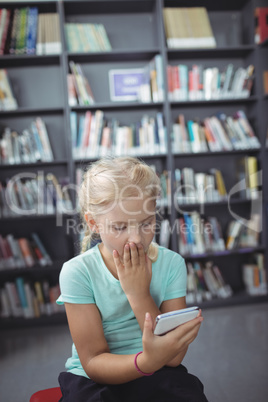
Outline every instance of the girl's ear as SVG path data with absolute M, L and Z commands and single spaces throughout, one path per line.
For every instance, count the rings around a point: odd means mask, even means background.
M 96 222 L 90 213 L 86 213 L 84 216 L 87 223 L 87 224 L 92 232 L 99 233 L 99 230 Z

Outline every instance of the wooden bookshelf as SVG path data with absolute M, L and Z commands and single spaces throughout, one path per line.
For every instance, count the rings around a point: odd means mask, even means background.
M 110 118 L 114 117 L 126 124 L 136 122 L 144 114 L 155 116 L 158 111 L 163 114 L 168 137 L 166 155 L 138 155 L 150 164 L 155 164 L 159 172 L 166 170 L 174 172 L 175 168 L 191 167 L 197 171 L 204 171 L 216 167 L 225 172 L 228 190 L 235 184 L 234 167 L 237 160 L 246 155 L 257 156 L 259 166 L 265 173 L 268 169 L 268 158 L 265 143 L 268 124 L 267 97 L 263 95 L 262 72 L 268 69 L 268 42 L 258 46 L 254 44 L 254 7 L 265 5 L 265 0 L 213 1 L 180 0 L 92 0 L 30 1 L 2 1 L 0 6 L 13 9 L 25 6 L 38 7 L 39 12 L 59 13 L 63 52 L 55 55 L 0 55 L 0 67 L 8 70 L 15 97 L 18 103 L 18 110 L 0 111 L 0 129 L 8 126 L 18 131 L 26 128 L 32 119 L 41 116 L 47 125 L 55 156 L 52 162 L 30 163 L 15 165 L 0 165 L 1 181 L 22 172 L 53 172 L 56 176 L 68 177 L 71 183 L 75 183 L 76 168 L 84 166 L 95 158 L 75 160 L 72 155 L 70 116 L 72 111 L 83 116 L 87 110 L 95 111 L 101 109 Z M 232 61 L 236 66 L 245 67 L 252 63 L 255 68 L 254 84 L 249 98 L 183 101 L 169 101 L 167 94 L 167 77 L 163 76 L 165 97 L 162 102 L 112 102 L 110 98 L 108 76 L 109 69 L 119 68 L 139 68 L 146 65 L 157 54 L 162 56 L 163 72 L 169 65 L 186 64 L 190 66 L 194 64 L 222 68 Z M 240 109 L 245 112 L 261 144 L 261 149 L 240 150 L 178 154 L 172 152 L 171 134 L 173 125 L 179 113 L 185 114 L 185 119 L 201 119 L 220 111 L 230 115 Z M 0 218 L 0 234 L 5 235 L 9 233 L 19 236 L 28 235 L 35 230 L 45 239 L 54 263 L 47 273 L 47 278 L 57 278 L 62 263 L 75 255 L 79 238 L 79 234 L 70 228 L 71 219 L 78 219 L 73 215 L 63 216 L 59 225 L 54 215 L 41 217 L 37 215 L 25 221 L 25 217 Z M 163 7 L 185 7 L 206 6 L 218 47 L 211 49 L 169 49 L 166 44 L 162 13 Z M 268 185 L 263 174 L 262 193 L 262 233 L 259 247 L 241 251 L 229 251 L 220 257 L 222 275 L 227 269 L 230 286 L 234 282 L 236 293 L 227 300 L 219 299 L 204 303 L 204 308 L 227 306 L 268 300 L 267 296 L 251 297 L 246 294 L 239 280 L 239 264 L 254 252 L 264 252 L 266 269 L 268 275 L 268 252 L 266 247 L 268 236 Z M 100 23 L 104 25 L 112 46 L 112 51 L 85 53 L 68 52 L 64 35 L 64 22 Z M 68 106 L 67 76 L 70 60 L 81 64 L 92 88 L 96 101 L 93 106 Z M 1 328 L 31 325 L 45 325 L 66 321 L 65 314 L 27 320 L 20 318 L 0 318 Z M 205 208 L 221 219 L 224 227 L 232 217 L 228 214 L 226 202 L 204 204 Z M 172 224 L 179 216 L 173 203 L 168 207 L 162 207 L 163 213 Z M 250 201 L 234 200 L 230 203 L 247 214 L 250 214 Z M 0 271 L 1 282 L 15 278 L 18 270 L 9 271 Z M 170 248 L 179 252 L 177 235 L 173 231 L 170 241 Z M 19 271 L 19 275 L 44 275 L 45 270 L 34 269 L 29 272 Z M 233 273 L 228 270 L 226 261 L 235 267 Z M 203 259 L 216 257 L 214 253 L 205 255 Z M 184 208 L 199 208 L 198 203 Z M 75 193 L 71 197 L 75 202 Z

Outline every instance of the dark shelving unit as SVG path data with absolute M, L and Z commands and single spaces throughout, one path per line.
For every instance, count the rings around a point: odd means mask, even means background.
M 254 44 L 254 7 L 265 5 L 265 0 L 217 0 L 186 0 L 83 0 L 43 1 L 30 2 L 24 1 L 2 1 L 1 7 L 13 8 L 27 6 L 37 6 L 40 12 L 59 12 L 63 51 L 58 55 L 0 55 L 0 67 L 8 70 L 10 79 L 19 108 L 11 111 L 0 111 L 0 129 L 9 126 L 15 130 L 23 130 L 32 119 L 41 116 L 48 125 L 48 131 L 55 157 L 53 162 L 30 163 L 17 165 L 0 165 L 0 175 L 5 179 L 20 172 L 36 172 L 40 169 L 67 177 L 74 184 L 76 168 L 84 166 L 95 158 L 74 160 L 72 155 L 70 115 L 73 111 L 82 116 L 87 110 L 100 110 L 123 121 L 139 119 L 144 114 L 163 113 L 168 139 L 168 149 L 166 155 L 137 155 L 150 164 L 154 164 L 163 170 L 174 172 L 174 168 L 191 167 L 197 171 L 215 167 L 226 173 L 227 188 L 231 188 L 235 181 L 232 169 L 237 159 L 246 155 L 257 156 L 259 165 L 263 172 L 262 195 L 262 233 L 259 247 L 195 256 L 187 256 L 185 260 L 220 258 L 220 267 L 224 275 L 226 270 L 231 287 L 233 279 L 236 291 L 230 299 L 217 299 L 201 304 L 203 308 L 229 306 L 268 300 L 267 296 L 251 297 L 246 294 L 240 282 L 241 274 L 237 264 L 255 252 L 264 252 L 267 272 L 268 252 L 266 248 L 268 219 L 268 184 L 264 173 L 268 170 L 268 160 L 265 142 L 268 123 L 267 105 L 268 97 L 263 95 L 262 72 L 268 69 L 268 41 L 259 46 Z M 167 95 L 167 79 L 164 73 L 165 98 L 163 102 L 154 103 L 126 102 L 112 102 L 109 95 L 108 70 L 116 68 L 144 67 L 157 53 L 162 56 L 164 72 L 168 65 L 183 63 L 190 65 L 194 63 L 222 67 L 230 62 L 243 67 L 253 63 L 255 67 L 255 80 L 251 96 L 247 100 L 243 98 L 177 102 L 169 102 Z M 186 118 L 203 118 L 220 111 L 231 114 L 240 109 L 246 113 L 261 143 L 261 150 L 237 150 L 226 152 L 209 152 L 180 154 L 172 152 L 171 136 L 172 126 L 179 112 L 185 114 Z M 0 233 L 5 236 L 9 233 L 26 237 L 34 230 L 41 233 L 53 261 L 52 267 L 35 267 L 29 270 L 0 270 L 0 283 L 20 275 L 57 277 L 63 262 L 75 255 L 79 234 L 67 230 L 69 218 L 78 221 L 76 214 L 62 217 L 61 225 L 57 227 L 55 215 L 35 215 L 30 217 L 0 218 Z M 207 8 L 212 27 L 218 46 L 214 49 L 167 49 L 162 14 L 163 7 L 200 7 Z M 64 33 L 64 22 L 91 22 L 104 24 L 112 45 L 112 51 L 93 53 L 68 53 Z M 69 106 L 67 84 L 68 64 L 70 60 L 81 64 L 93 91 L 96 103 L 90 107 Z M 11 318 L 0 318 L 0 328 L 66 323 L 65 313 L 33 319 Z M 226 211 L 227 201 L 216 203 L 204 203 L 204 208 L 213 210 L 225 222 L 232 219 Z M 170 208 L 162 207 L 171 224 L 179 216 L 172 201 Z M 251 202 L 239 199 L 232 199 L 231 204 L 248 212 Z M 177 235 L 173 231 L 169 247 L 179 253 Z M 190 209 L 199 208 L 200 204 L 182 205 Z M 229 268 L 231 264 L 233 273 Z

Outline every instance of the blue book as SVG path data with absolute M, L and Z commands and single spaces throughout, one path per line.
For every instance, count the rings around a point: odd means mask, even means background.
M 30 308 L 29 308 L 25 291 L 25 283 L 23 278 L 21 277 L 17 277 L 15 281 L 16 283 L 16 287 L 18 292 L 19 298 L 23 312 L 24 317 L 26 318 L 30 318 L 32 317 Z
M 186 226 L 187 227 L 186 234 L 187 243 L 189 252 L 192 253 L 194 244 L 194 236 L 192 232 L 193 224 L 191 216 L 185 213 L 183 215 Z
M 26 53 L 29 54 L 35 54 L 36 50 L 37 31 L 38 25 L 38 8 L 36 7 L 29 7 L 28 10 L 27 26 L 26 37 Z

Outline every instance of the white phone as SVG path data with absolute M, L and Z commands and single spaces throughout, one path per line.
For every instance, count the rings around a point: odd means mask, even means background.
M 197 317 L 199 311 L 199 307 L 195 306 L 187 308 L 173 311 L 171 311 L 167 313 L 161 314 L 156 317 L 156 323 L 154 331 L 155 336 L 156 335 L 162 335 L 176 328 L 176 327 Z

